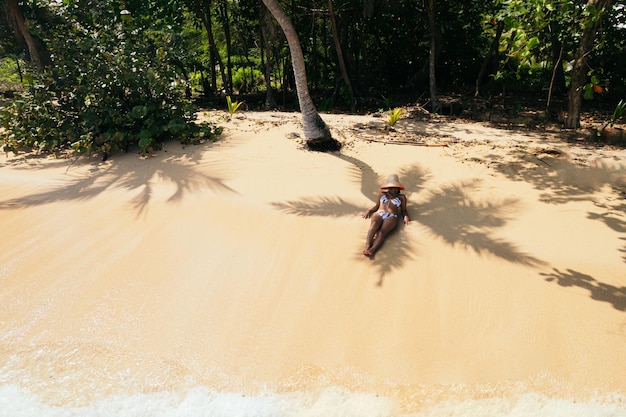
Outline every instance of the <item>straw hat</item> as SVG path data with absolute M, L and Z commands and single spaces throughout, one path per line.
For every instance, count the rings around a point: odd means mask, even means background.
M 405 188 L 400 182 L 397 175 L 393 174 L 388 176 L 387 182 L 383 185 L 380 186 L 380 189 L 395 188 L 400 188 L 398 189 L 404 190 Z

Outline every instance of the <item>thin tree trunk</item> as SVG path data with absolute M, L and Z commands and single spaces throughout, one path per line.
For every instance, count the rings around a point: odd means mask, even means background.
M 232 61 L 231 63 L 232 56 L 231 49 L 232 51 L 230 27 L 228 12 L 228 6 L 226 1 L 222 0 L 219 4 L 219 9 L 221 17 L 224 30 L 227 56 L 226 75 L 227 82 L 224 86 L 227 94 L 228 95 L 232 94 L 233 90 L 232 73 Z
M 271 57 L 267 54 L 268 49 L 264 47 L 261 50 L 261 58 L 262 64 L 264 68 L 264 79 L 266 90 L 265 108 L 268 110 L 273 110 L 278 108 L 278 105 L 274 97 L 272 88 L 271 83 Z M 268 42 L 264 39 L 262 39 L 264 43 Z
M 561 59 L 562 61 L 563 47 L 562 43 L 560 52 L 554 64 L 553 63 L 553 68 L 552 75 L 549 87 L 547 100 L 546 105 L 545 113 L 548 115 L 550 113 L 550 109 L 552 94 L 558 69 L 561 67 L 562 69 Z
M 504 20 L 499 20 L 497 23 L 496 33 L 491 45 L 488 53 L 485 57 L 481 66 L 481 68 L 476 81 L 475 93 L 475 97 L 479 97 L 483 88 L 484 79 L 486 75 L 489 65 L 492 61 L 494 56 L 498 53 L 500 42 L 501 36 L 503 32 L 504 26 Z
M 271 18 L 261 2 L 259 2 L 259 19 L 261 40 L 262 44 L 261 51 L 261 55 L 262 65 L 264 69 L 264 78 L 266 90 L 265 109 L 272 110 L 278 108 L 278 105 L 274 97 L 271 84 L 272 64 L 272 52 L 269 43 L 270 34 L 274 33 L 273 29 L 270 25 L 269 19 Z
M 354 98 L 354 92 L 344 59 L 343 50 L 340 40 L 335 16 L 333 8 L 332 0 L 328 0 L 329 15 L 335 48 L 337 55 L 338 62 L 343 79 L 349 92 L 350 97 Z M 352 103 L 349 103 L 352 109 L 354 109 L 355 103 L 353 98 Z
M 20 82 L 20 84 L 22 84 L 24 80 L 23 79 L 23 74 L 20 63 L 18 58 L 15 58 L 17 70 L 19 76 Z
M 29 54 L 32 63 L 39 72 L 43 72 L 47 66 L 52 64 L 48 50 L 40 40 L 32 35 L 28 29 L 20 7 L 17 0 L 6 0 L 5 4 L 6 8 L 7 19 L 13 30 L 16 40 L 21 44 L 25 44 Z
M 212 20 L 210 12 L 211 0 L 203 7 L 199 0 L 195 0 L 194 4 L 196 9 L 196 13 L 203 23 L 207 32 L 209 46 L 210 66 L 210 75 L 213 92 L 215 95 L 217 92 L 217 76 L 216 67 L 219 67 L 221 73 L 223 86 L 228 84 L 225 75 L 224 66 L 216 46 L 212 28 Z
M 583 90 L 588 72 L 586 60 L 587 55 L 592 51 L 597 30 L 600 26 L 603 15 L 600 15 L 595 22 L 586 26 L 583 31 L 579 46 L 578 47 L 571 74 L 571 81 L 568 93 L 568 112 L 564 127 L 574 129 L 580 126 L 580 111 L 582 103 Z M 588 0 L 587 7 L 594 7 L 600 13 L 605 13 L 611 6 L 614 0 Z
M 565 47 L 563 43 L 556 35 L 553 35 L 551 42 L 552 61 L 554 66 L 553 85 L 553 93 L 561 94 L 567 91 L 566 86 L 565 73 L 563 65 L 563 54 L 565 51 Z
M 436 21 L 436 11 L 435 0 L 429 0 L 428 7 L 428 15 L 430 35 L 429 73 L 429 83 L 431 103 L 432 111 L 436 113 L 440 113 L 441 107 L 437 91 L 436 76 L 437 44 L 436 39 L 437 28 Z
M 286 36 L 289 47 L 292 62 L 299 105 L 301 111 L 302 117 L 304 135 L 308 149 L 323 151 L 332 150 L 338 150 L 340 147 L 340 143 L 333 139 L 327 126 L 317 111 L 310 96 L 307 83 L 304 58 L 298 36 L 291 22 L 282 9 L 277 0 L 263 0 L 263 2 L 270 12 L 278 22 Z

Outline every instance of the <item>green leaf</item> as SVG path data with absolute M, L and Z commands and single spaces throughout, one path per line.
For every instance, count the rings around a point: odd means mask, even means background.
M 234 103 L 229 95 L 226 97 L 228 109 L 231 116 L 238 110 L 242 103 L 235 101 Z
M 149 137 L 143 137 L 145 138 L 141 138 L 138 142 L 138 145 L 143 149 L 141 150 L 145 149 L 151 145 L 152 141 L 153 140 Z
M 527 46 L 528 49 L 533 49 L 538 46 L 540 42 L 538 37 L 534 36 L 536 37 L 533 37 L 528 41 Z
M 139 138 L 142 139 L 146 139 L 146 138 L 151 140 L 153 135 L 150 129 L 143 129 L 139 134 Z
M 390 126 L 394 126 L 398 120 L 399 120 L 403 113 L 403 109 L 401 108 L 394 108 L 394 109 L 390 111 L 389 116 L 387 121 Z
M 615 109 L 611 119 L 611 122 L 615 122 L 620 118 L 621 118 L 624 113 L 626 109 L 626 104 L 624 100 L 620 100 Z
M 146 116 L 148 111 L 147 106 L 143 105 L 139 105 L 134 107 L 133 107 L 130 114 L 133 119 L 140 119 Z

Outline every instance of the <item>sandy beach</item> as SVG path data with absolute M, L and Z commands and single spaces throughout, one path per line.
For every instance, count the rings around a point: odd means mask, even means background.
M 218 142 L 186 147 L 172 142 L 148 158 L 134 153 L 112 155 L 106 162 L 86 157 L 56 158 L 26 155 L 0 155 L 0 385 L 16 387 L 50 406 L 79 407 L 116 395 L 184 391 L 197 386 L 249 396 L 260 393 L 323 393 L 330 387 L 367 396 L 353 401 L 371 405 L 384 400 L 390 415 L 425 415 L 443 401 L 480 401 L 532 394 L 577 403 L 610 401 L 616 416 L 626 414 L 626 150 L 566 142 L 558 132 L 523 131 L 441 119 L 401 119 L 391 132 L 380 117 L 322 114 L 336 138 L 345 144 L 339 154 L 303 151 L 299 114 L 242 112 L 230 120 L 214 111 L 203 116 L 225 127 Z M 380 184 L 394 172 L 404 184 L 412 223 L 399 226 L 372 260 L 362 255 L 369 221 L 360 215 L 373 204 Z

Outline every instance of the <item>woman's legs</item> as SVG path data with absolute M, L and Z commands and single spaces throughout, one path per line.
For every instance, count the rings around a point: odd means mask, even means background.
M 369 253 L 363 253 L 369 256 L 373 255 L 382 245 L 388 234 L 396 229 L 398 218 L 394 216 L 388 218 L 383 221 L 381 226 L 377 233 L 372 245 L 369 248 L 369 250 L 365 250 Z
M 362 253 L 367 256 L 370 256 L 374 253 L 371 250 L 376 234 L 380 229 L 383 223 L 382 217 L 378 213 L 374 213 L 371 218 L 370 226 L 367 234 L 366 241 L 365 249 Z

